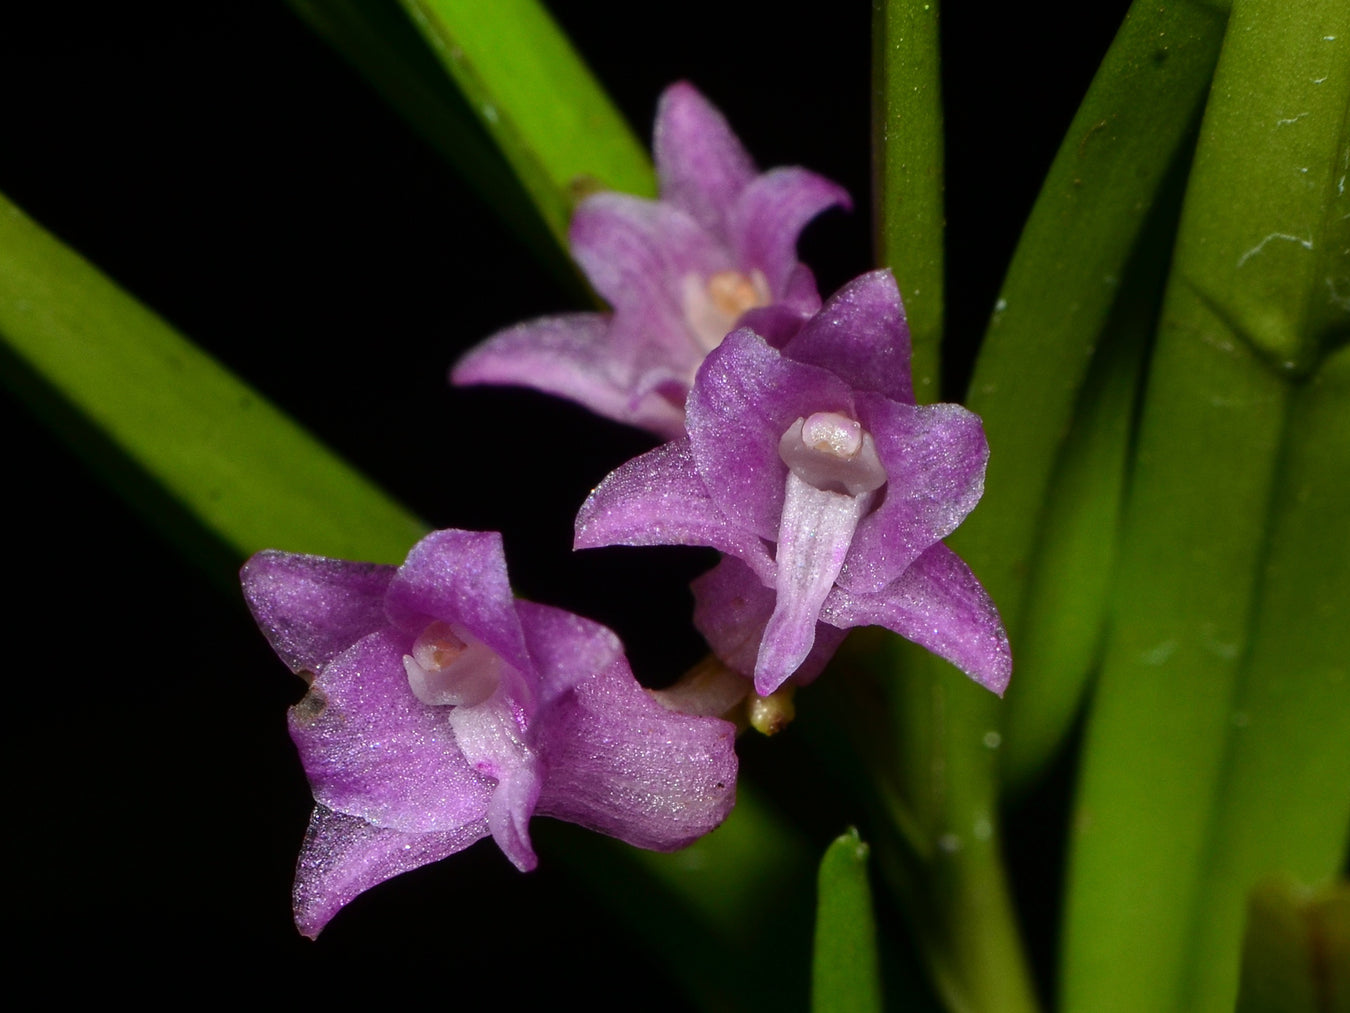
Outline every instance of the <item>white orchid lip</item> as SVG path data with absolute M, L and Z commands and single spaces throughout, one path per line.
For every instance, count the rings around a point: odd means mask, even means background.
M 491 698 L 501 681 L 504 662 L 497 654 L 458 625 L 437 620 L 429 624 L 415 640 L 411 654 L 402 658 L 412 692 L 422 703 L 434 706 L 473 706 Z
M 855 497 L 874 491 L 886 483 L 887 477 L 870 434 L 854 419 L 839 412 L 819 412 L 796 420 L 780 438 L 779 456 L 797 478 L 822 491 L 837 492 Z
M 752 269 L 747 273 L 736 270 L 718 271 L 707 277 L 691 274 L 682 279 L 683 310 L 690 330 L 705 353 L 718 346 L 744 313 L 753 308 L 769 305 L 772 300 L 767 279 L 761 270 Z

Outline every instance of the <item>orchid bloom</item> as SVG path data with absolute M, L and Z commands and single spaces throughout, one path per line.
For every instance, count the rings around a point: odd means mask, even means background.
M 294 913 L 299 930 L 313 938 L 354 896 L 395 875 L 446 857 L 489 835 L 522 872 L 537 865 L 527 826 L 534 813 L 560 818 L 652 850 L 676 850 L 716 827 L 733 806 L 737 768 L 733 725 L 713 718 L 671 713 L 635 682 L 617 637 L 605 627 L 561 610 L 515 599 L 510 591 L 499 534 L 446 530 L 428 535 L 398 568 L 271 551 L 256 554 L 241 571 L 245 597 L 268 640 L 289 668 L 313 680 L 308 693 L 290 712 L 290 728 L 316 801 L 299 860 L 294 890 Z
M 796 257 L 797 236 L 810 220 L 832 205 L 851 206 L 847 193 L 839 186 L 802 168 L 777 168 L 761 175 L 721 114 L 688 83 L 676 83 L 662 93 L 654 133 L 654 153 L 661 196 L 657 202 L 615 192 L 592 195 L 579 205 L 570 227 L 572 255 L 613 312 L 551 316 L 517 325 L 494 335 L 465 355 L 450 373 L 454 384 L 521 384 L 577 401 L 598 414 L 650 430 L 667 440 L 682 435 L 685 399 L 701 361 L 739 323 L 748 323 L 776 344 L 786 340 L 821 304 L 814 277 Z
M 706 358 L 688 400 L 687 435 L 630 461 L 605 479 L 581 508 L 575 525 L 578 548 L 615 544 L 695 544 L 715 547 L 728 557 L 695 584 L 697 624 L 726 663 L 753 677 L 756 691 L 765 697 L 795 674 L 799 683 L 817 674 L 847 628 L 866 624 L 887 627 L 945 658 L 1000 695 L 1012 671 L 1007 638 L 994 605 L 967 566 L 941 542 L 975 506 L 981 494 L 988 448 L 979 418 L 957 404 L 915 405 L 909 369 L 909 337 L 898 290 L 889 271 L 875 271 L 843 288 L 779 350 L 749 328 L 737 330 Z

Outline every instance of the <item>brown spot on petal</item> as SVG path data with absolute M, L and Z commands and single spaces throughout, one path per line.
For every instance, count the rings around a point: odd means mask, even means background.
M 322 691 L 316 688 L 311 688 L 301 700 L 294 705 L 292 713 L 297 724 L 303 727 L 309 727 L 316 723 L 326 709 L 328 704 L 327 698 Z

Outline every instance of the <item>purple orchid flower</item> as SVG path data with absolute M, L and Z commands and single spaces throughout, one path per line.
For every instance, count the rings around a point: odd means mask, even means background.
M 808 222 L 830 206 L 851 207 L 846 190 L 802 168 L 777 168 L 761 175 L 721 114 L 689 83 L 671 85 L 660 98 L 654 134 L 654 152 L 661 197 L 657 202 L 617 193 L 598 193 L 580 203 L 570 227 L 571 252 L 595 289 L 613 308 L 612 314 L 583 313 L 546 317 L 501 331 L 466 354 L 450 373 L 454 384 L 511 384 L 528 386 L 577 401 L 600 415 L 647 429 L 668 440 L 682 435 L 686 397 L 702 358 L 739 324 L 746 323 L 778 345 L 821 306 L 813 274 L 796 259 L 797 237 Z
M 522 872 L 537 865 L 527 826 L 534 813 L 566 820 L 651 850 L 676 850 L 718 826 L 735 802 L 734 726 L 717 719 L 669 712 L 637 685 L 614 633 L 582 617 L 512 597 L 499 534 L 446 530 L 424 537 L 400 568 L 269 551 L 256 554 L 241 571 L 246 599 L 269 642 L 290 669 L 313 679 L 309 692 L 290 712 L 290 726 L 316 801 L 297 867 L 293 908 L 300 931 L 314 938 L 343 906 L 366 889 L 401 873 L 450 855 L 489 835 Z
M 981 496 L 988 447 L 979 418 L 957 404 L 915 405 L 909 369 L 909 337 L 899 293 L 889 271 L 875 271 L 843 287 L 780 351 L 747 327 L 734 332 L 706 358 L 688 401 L 687 435 L 630 461 L 606 478 L 581 508 L 576 521 L 576 547 L 616 544 L 699 544 L 717 548 L 728 557 L 695 584 L 697 624 L 724 662 L 753 677 L 757 693 L 767 696 L 795 674 L 799 683 L 816 675 L 849 627 L 882 625 L 937 653 L 1001 696 L 1011 673 L 1008 641 L 995 606 L 967 566 L 940 541 L 959 525 Z

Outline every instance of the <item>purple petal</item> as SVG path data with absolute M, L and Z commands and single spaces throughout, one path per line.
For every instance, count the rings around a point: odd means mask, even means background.
M 825 621 L 842 628 L 865 625 L 879 625 L 889 629 L 946 659 L 983 686 L 1001 696 L 1010 680 L 1012 661 L 1007 635 L 992 600 L 965 563 L 941 542 L 924 553 L 901 577 L 877 594 L 855 594 L 838 587 L 827 599 L 821 615 Z
M 579 682 L 623 657 L 623 647 L 617 636 L 605 626 L 561 609 L 520 600 L 517 604 L 528 647 L 540 679 L 542 707 Z
M 799 668 L 811 651 L 823 601 L 830 592 L 849 548 L 862 511 L 871 500 L 871 495 L 857 496 L 817 489 L 794 474 L 789 474 L 775 559 L 777 571 L 775 608 L 764 631 L 754 675 L 756 692 L 765 697 L 780 687 Z
M 772 562 L 766 548 L 756 535 L 726 517 L 714 502 L 696 471 L 688 440 L 676 440 L 629 461 L 606 477 L 581 507 L 576 519 L 575 548 L 588 548 L 619 544 L 636 545 L 680 544 L 710 546 L 745 560 L 759 572 L 772 572 Z
M 860 522 L 838 583 L 853 592 L 868 593 L 879 591 L 896 579 L 928 548 L 951 533 L 975 507 L 982 493 L 988 449 L 980 419 L 959 405 L 945 404 L 918 406 L 898 404 L 874 393 L 858 395 L 859 420 L 872 435 L 889 479 L 878 507 Z
M 304 699 L 290 710 L 289 725 L 317 803 L 379 826 L 409 832 L 454 831 L 485 817 L 494 784 L 473 771 L 462 755 L 447 719 L 447 709 L 423 705 L 412 693 L 402 659 L 412 641 L 390 632 L 379 632 L 365 638 L 330 662 Z
M 401 873 L 438 861 L 471 845 L 488 834 L 485 818 L 450 831 L 431 833 L 410 833 L 378 828 L 358 818 L 332 811 L 319 804 L 313 811 L 299 858 L 293 890 L 293 909 L 297 927 L 304 936 L 315 939 L 339 910 L 362 892 Z
M 776 596 L 774 590 L 763 583 L 757 575 L 737 559 L 725 556 L 718 565 L 691 584 L 696 600 L 694 623 L 714 652 L 725 664 L 748 677 L 753 677 L 766 625 L 774 611 Z M 845 630 L 818 621 L 815 625 L 814 642 L 808 655 L 795 671 L 792 681 L 805 685 L 819 675 L 845 637 Z
M 683 433 L 683 408 L 657 393 L 639 393 L 640 380 L 631 367 L 631 357 L 616 354 L 610 337 L 611 317 L 599 314 L 572 314 L 538 319 L 501 331 L 469 351 L 451 371 L 451 382 L 458 385 L 483 384 L 506 384 L 526 386 L 575 401 L 601 416 L 648 429 L 669 440 Z
M 708 230 L 726 241 L 731 210 L 743 191 L 755 177 L 755 165 L 720 112 L 688 82 L 678 82 L 666 88 L 659 102 L 654 131 L 653 148 L 662 200 L 682 209 Z
M 478 773 L 497 781 L 487 808 L 488 827 L 495 841 L 509 860 L 521 871 L 530 871 L 538 864 L 527 830 L 540 792 L 542 774 L 537 755 L 526 743 L 528 733 L 517 702 L 520 695 L 503 686 L 493 698 L 478 705 L 451 708 L 447 719 L 465 759 Z
M 915 404 L 911 374 L 911 342 L 900 294 L 889 268 L 866 273 L 848 283 L 826 302 L 821 312 L 805 324 L 783 351 L 793 359 L 831 369 L 856 389 L 876 391 L 897 402 Z
M 730 237 L 739 262 L 745 267 L 760 268 L 769 282 L 771 291 L 776 295 L 786 291 L 798 261 L 796 246 L 801 231 L 810 221 L 826 209 L 837 205 L 849 210 L 852 205 L 846 190 L 825 178 L 802 168 L 789 167 L 774 169 L 754 179 L 742 193 L 730 215 Z
M 744 328 L 730 334 L 705 360 L 686 406 L 686 422 L 694 459 L 704 484 L 730 522 L 768 540 L 776 539 L 787 469 L 778 455 L 779 440 L 796 419 L 820 412 L 854 413 L 850 387 L 827 370 L 789 360 L 752 332 Z
M 414 637 L 433 620 L 460 624 L 523 675 L 532 672 L 508 578 L 501 536 L 498 532 L 477 532 L 449 529 L 433 532 L 415 545 L 391 582 L 386 602 L 390 618 L 400 629 Z
M 734 749 L 735 726 L 719 719 L 678 714 L 665 710 L 636 683 L 626 661 L 621 658 L 563 694 L 548 711 L 542 751 L 547 774 L 537 811 L 617 838 L 635 846 L 660 851 L 676 850 L 718 827 L 734 804 L 737 761 Z
M 396 569 L 392 566 L 348 562 L 321 557 L 268 550 L 255 554 L 241 569 L 242 590 L 255 619 L 281 660 L 294 672 L 319 673 L 335 655 L 387 624 L 384 607 L 384 595 Z
M 686 334 L 680 284 L 688 274 L 703 278 L 734 267 L 730 252 L 686 213 L 667 204 L 614 193 L 600 193 L 584 199 L 574 215 L 569 232 L 571 251 L 598 293 L 620 314 L 639 313 L 647 339 L 677 351 L 690 339 Z

